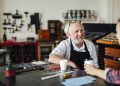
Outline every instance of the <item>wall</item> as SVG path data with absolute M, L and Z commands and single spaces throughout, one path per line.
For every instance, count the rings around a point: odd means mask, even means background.
M 117 21 L 120 17 L 120 0 L 114 0 L 113 5 L 113 20 L 111 21 L 116 22 L 117 22 Z
M 3 12 L 10 12 L 15 13 L 15 10 L 18 9 L 20 13 L 24 13 L 26 11 L 30 12 L 30 14 L 35 13 L 33 12 L 38 12 L 42 13 L 42 27 L 43 29 L 47 29 L 47 20 L 57 19 L 63 21 L 64 21 L 63 16 L 62 18 L 62 13 L 68 11 L 66 10 L 74 9 L 78 9 L 76 10 L 82 9 L 95 10 L 99 19 L 100 22 L 110 23 L 112 22 L 111 11 L 112 10 L 111 5 L 113 0 L 3 0 L 2 3 L 4 4 L 1 9 L 5 11 Z
M 95 10 L 100 18 L 105 18 L 102 16 L 106 16 L 108 14 L 104 12 L 107 10 L 106 9 L 105 5 L 107 5 L 107 0 L 33 0 L 35 1 L 31 0 L 4 0 L 5 2 L 5 12 L 15 12 L 16 9 L 18 9 L 21 13 L 25 11 L 27 11 L 31 13 L 36 12 L 42 12 L 43 16 L 42 20 L 43 24 L 43 26 L 42 24 L 43 28 L 47 28 L 47 23 L 46 23 L 48 19 L 58 19 L 62 21 L 63 21 L 62 13 L 65 12 L 70 9 L 86 9 Z M 102 19 L 105 21 L 107 20 Z M 102 15 L 103 14 L 105 15 Z
M 2 34 L 1 33 L 4 31 L 1 29 L 2 27 L 2 19 L 3 17 L 2 16 L 4 11 L 3 11 L 5 6 L 4 5 L 4 0 L 0 0 L 0 41 L 1 41 Z

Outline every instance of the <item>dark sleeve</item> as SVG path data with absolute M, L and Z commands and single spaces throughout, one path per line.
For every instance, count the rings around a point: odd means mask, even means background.
M 120 84 L 120 70 L 111 69 L 107 72 L 106 77 L 106 81 L 114 84 Z

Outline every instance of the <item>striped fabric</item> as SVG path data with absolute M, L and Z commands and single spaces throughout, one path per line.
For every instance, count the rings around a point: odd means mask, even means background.
M 120 70 L 110 69 L 107 73 L 106 77 L 106 81 L 110 83 L 116 84 L 120 84 Z

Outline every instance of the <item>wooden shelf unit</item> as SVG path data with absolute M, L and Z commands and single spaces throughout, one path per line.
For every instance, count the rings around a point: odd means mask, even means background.
M 102 69 L 109 67 L 115 69 L 120 69 L 120 47 L 115 37 L 115 34 L 113 33 L 111 33 L 107 35 L 97 40 L 96 41 L 97 45 L 98 43 L 98 59 L 100 66 L 101 70 Z
M 26 62 L 24 63 L 30 62 L 36 60 L 38 60 L 38 42 L 3 42 L 5 43 L 0 43 L 0 48 L 3 49 L 7 49 L 9 52 L 9 56 L 10 54 L 9 60 L 11 60 L 11 63 L 15 64 L 14 63 L 16 64 L 17 63 L 21 63 Z

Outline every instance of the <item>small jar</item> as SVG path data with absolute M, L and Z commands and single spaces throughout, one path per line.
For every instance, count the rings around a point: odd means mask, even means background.
M 5 69 L 4 73 L 6 81 L 6 85 L 9 86 L 14 86 L 16 82 L 16 80 L 15 69 L 11 66 L 7 66 Z

